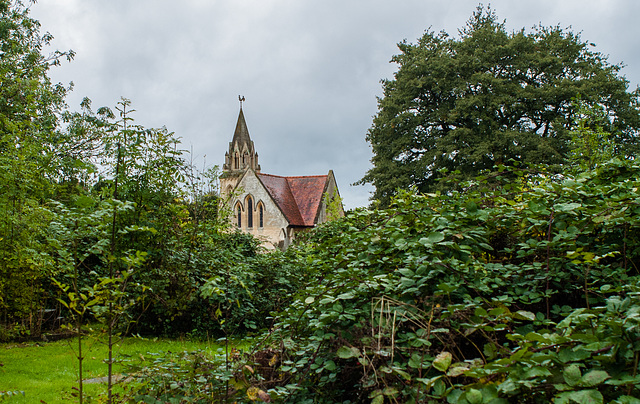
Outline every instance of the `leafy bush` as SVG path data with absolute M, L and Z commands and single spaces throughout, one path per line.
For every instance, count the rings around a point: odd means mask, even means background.
M 230 377 L 229 372 L 224 371 L 224 356 L 222 355 L 211 358 L 201 351 L 191 352 L 168 353 L 165 355 L 147 354 L 147 359 L 151 360 L 151 364 L 145 366 L 138 361 L 132 361 L 128 363 L 128 370 L 131 379 L 122 395 L 122 402 L 139 403 L 210 403 L 213 396 L 224 396 L 223 388 Z M 212 380 L 218 383 L 211 384 Z
M 471 403 L 530 402 L 633 402 L 638 395 L 637 370 L 640 348 L 637 322 L 640 305 L 637 294 L 640 224 L 640 164 L 614 160 L 598 169 L 575 176 L 551 177 L 522 170 L 505 170 L 493 178 L 479 178 L 459 193 L 421 195 L 400 193 L 389 210 L 357 210 L 344 219 L 322 226 L 295 250 L 305 264 L 306 286 L 296 294 L 293 303 L 277 316 L 275 325 L 264 338 L 278 360 L 277 371 L 266 373 L 250 385 L 268 392 L 272 398 L 298 402 L 450 402 Z

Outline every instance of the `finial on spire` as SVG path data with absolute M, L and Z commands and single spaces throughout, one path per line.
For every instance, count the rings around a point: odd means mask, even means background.
M 242 104 L 245 100 L 245 97 L 240 95 L 238 96 L 240 103 L 240 107 L 242 110 Z

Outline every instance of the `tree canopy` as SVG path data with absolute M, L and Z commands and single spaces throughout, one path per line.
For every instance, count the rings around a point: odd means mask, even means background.
M 539 26 L 528 32 L 523 29 L 509 33 L 492 9 L 479 7 L 455 39 L 444 32 L 427 31 L 415 45 L 404 41 L 398 44 L 401 53 L 391 59 L 400 66 L 392 80 L 383 80 L 383 95 L 378 101 L 378 112 L 366 137 L 373 149 L 373 166 L 359 183 L 372 183 L 376 188 L 374 198 L 386 204 L 397 189 L 415 187 L 422 192 L 434 190 L 445 169 L 449 172 L 459 171 L 466 179 L 499 163 L 514 161 L 526 163 L 540 163 L 559 166 L 565 162 L 571 150 L 571 130 L 575 127 L 576 98 L 587 106 L 602 108 L 608 118 L 612 140 L 617 155 L 633 155 L 638 149 L 637 131 L 640 126 L 638 107 L 638 90 L 628 91 L 629 83 L 620 73 L 621 65 L 610 64 L 606 57 L 592 49 L 594 45 L 582 40 L 580 35 L 560 28 Z

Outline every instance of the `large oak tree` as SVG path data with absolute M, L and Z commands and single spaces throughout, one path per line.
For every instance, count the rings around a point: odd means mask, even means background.
M 444 176 L 443 169 L 450 173 L 460 171 L 462 178 L 468 178 L 499 163 L 508 164 L 513 161 L 548 164 L 559 167 L 564 163 L 571 148 L 571 131 L 576 121 L 576 98 L 584 105 L 601 107 L 610 119 L 610 130 L 617 154 L 634 155 L 638 149 L 637 131 L 640 126 L 638 107 L 639 91 L 628 91 L 629 82 L 620 74 L 621 65 L 610 64 L 605 56 L 595 50 L 577 34 L 557 27 L 535 27 L 529 32 L 522 30 L 509 33 L 490 8 L 479 7 L 455 39 L 444 32 L 427 31 L 416 44 L 403 42 L 398 45 L 401 53 L 391 59 L 400 66 L 393 80 L 383 80 L 384 95 L 378 101 L 378 112 L 366 137 L 373 149 L 373 166 L 359 183 L 372 183 L 376 188 L 374 198 L 386 204 L 397 189 L 414 187 L 423 192 L 438 189 L 438 179 Z

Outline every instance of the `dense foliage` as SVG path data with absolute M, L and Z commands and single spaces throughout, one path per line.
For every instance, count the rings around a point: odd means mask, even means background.
M 384 402 L 442 401 L 467 403 L 532 402 L 584 402 L 587 397 L 595 402 L 628 402 L 639 395 L 637 373 L 640 350 L 640 303 L 638 299 L 640 216 L 638 193 L 640 164 L 615 160 L 595 171 L 554 178 L 507 170 L 500 173 L 505 184 L 494 191 L 484 186 L 481 179 L 464 192 L 426 195 L 400 194 L 389 210 L 356 212 L 347 221 L 327 226 L 310 245 L 308 261 L 315 278 L 281 317 L 273 336 L 279 360 L 279 376 L 258 383 L 277 395 L 313 398 L 313 402 Z
M 386 206 L 396 190 L 414 187 L 423 192 L 432 192 L 438 188 L 438 179 L 456 172 L 466 180 L 498 164 L 508 164 L 512 161 L 555 165 L 565 163 L 572 147 L 570 132 L 576 125 L 575 118 L 578 109 L 573 101 L 579 97 L 591 108 L 602 107 L 610 120 L 605 130 L 616 134 L 612 139 L 617 155 L 632 155 L 638 151 L 637 131 L 640 126 L 638 110 L 638 91 L 629 92 L 627 79 L 620 75 L 621 66 L 608 63 L 605 56 L 591 49 L 591 44 L 582 40 L 578 34 L 555 27 L 536 27 L 530 32 L 523 30 L 509 33 L 492 10 L 479 7 L 456 39 L 443 32 L 428 31 L 416 44 L 403 42 L 398 45 L 401 53 L 391 58 L 399 67 L 392 80 L 383 80 L 384 95 L 379 99 L 378 112 L 367 135 L 373 150 L 373 166 L 361 181 L 375 185 L 374 199 Z
M 208 362 L 209 371 L 197 373 L 199 380 L 184 381 L 194 402 L 217 390 L 239 401 L 268 400 L 287 402 L 370 402 L 529 403 L 638 402 L 640 339 L 640 251 L 637 246 L 640 236 L 640 163 L 613 160 L 597 169 L 576 175 L 555 176 L 503 168 L 491 179 L 482 176 L 459 192 L 427 194 L 401 193 L 387 210 L 357 210 L 344 219 L 324 225 L 304 243 L 287 251 L 307 279 L 290 306 L 277 314 L 274 326 L 245 355 L 237 355 L 229 370 Z M 167 390 L 159 389 L 147 395 L 166 394 Z
M 123 99 L 112 109 L 104 107 L 93 110 L 90 99 L 84 99 L 78 112 L 69 111 L 64 101 L 67 89 L 51 83 L 46 72 L 63 57 L 73 57 L 73 51 L 42 56 L 52 37 L 40 34 L 39 23 L 29 17 L 28 8 L 19 1 L 0 0 L 0 99 L 0 340 L 43 337 L 69 321 L 79 326 L 88 321 L 101 321 L 106 325 L 147 335 L 227 336 L 256 330 L 269 325 L 267 318 L 270 310 L 282 309 L 288 292 L 296 287 L 295 278 L 288 273 L 293 269 L 277 255 L 260 255 L 256 239 L 232 230 L 216 194 L 217 176 L 215 168 L 200 173 L 191 166 L 176 136 L 165 128 L 149 129 L 136 123 L 130 100 Z

